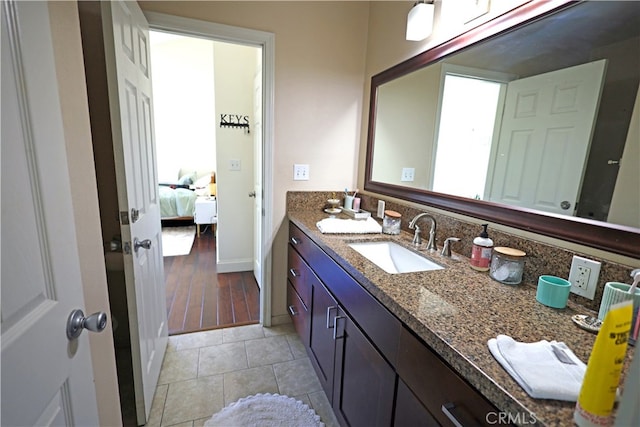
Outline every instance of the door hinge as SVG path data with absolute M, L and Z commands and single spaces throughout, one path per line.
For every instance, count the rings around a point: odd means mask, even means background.
M 124 211 L 121 211 L 120 214 L 120 221 L 121 225 L 129 225 L 129 217 L 128 212 Z

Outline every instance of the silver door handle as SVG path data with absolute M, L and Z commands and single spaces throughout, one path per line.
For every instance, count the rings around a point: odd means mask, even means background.
M 479 425 L 467 411 L 463 408 L 454 404 L 454 403 L 449 402 L 445 403 L 441 406 L 441 410 L 444 414 L 451 422 L 454 426 L 459 427 L 474 425 Z
M 250 191 L 252 192 L 249 192 L 248 196 L 254 198 L 256 197 L 256 192 L 254 191 Z
M 333 339 L 335 340 L 340 339 L 344 337 L 344 335 L 343 335 L 339 336 L 337 335 L 338 325 L 338 321 L 342 319 L 346 319 L 345 316 L 341 316 L 339 315 L 335 317 L 334 318 L 334 322 Z M 343 334 L 344 334 L 344 330 L 343 329 Z
M 337 309 L 339 307 L 337 306 L 329 306 L 327 307 L 326 316 L 326 328 L 329 329 L 333 328 L 330 323 L 330 314 L 333 309 Z
M 103 312 L 97 312 L 85 318 L 83 311 L 79 309 L 76 309 L 71 312 L 67 322 L 66 333 L 69 340 L 73 340 L 79 337 L 83 329 L 87 329 L 93 332 L 102 332 L 105 328 L 107 324 L 107 315 Z
M 137 254 L 139 248 L 150 249 L 152 243 L 150 239 L 146 239 L 141 241 L 136 237 L 135 239 L 134 237 L 134 250 Z

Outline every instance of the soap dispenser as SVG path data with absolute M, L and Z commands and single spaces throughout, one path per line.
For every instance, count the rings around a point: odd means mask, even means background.
M 480 235 L 473 240 L 473 243 L 471 257 L 471 267 L 479 271 L 488 271 L 489 269 L 491 258 L 493 245 L 493 241 L 489 237 L 487 230 L 488 224 L 482 224 L 483 230 Z

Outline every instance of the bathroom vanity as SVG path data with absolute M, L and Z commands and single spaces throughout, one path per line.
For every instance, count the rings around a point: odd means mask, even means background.
M 585 313 L 580 307 L 571 303 L 565 310 L 555 310 L 541 305 L 535 301 L 535 288 L 526 284 L 509 286 L 491 280 L 488 275 L 471 270 L 466 257 L 447 258 L 436 255 L 428 257 L 445 268 L 439 270 L 389 275 L 348 245 L 353 242 L 391 240 L 410 247 L 411 237 L 406 231 L 397 236 L 379 234 L 361 235 L 342 235 L 321 234 L 314 224 L 327 216 L 315 211 L 289 211 L 289 232 L 287 302 L 293 323 L 303 342 L 334 412 L 342 425 L 495 425 L 500 415 L 511 424 L 572 425 L 574 403 L 530 398 L 489 353 L 487 341 L 501 333 L 520 341 L 531 342 L 545 339 L 563 341 L 586 363 L 596 336 L 578 328 L 570 321 L 573 314 Z

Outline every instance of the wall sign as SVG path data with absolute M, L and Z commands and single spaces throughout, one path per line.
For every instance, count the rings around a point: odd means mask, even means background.
M 220 114 L 220 127 L 242 128 L 246 129 L 246 133 L 250 133 L 249 118 L 247 115 L 225 114 Z

